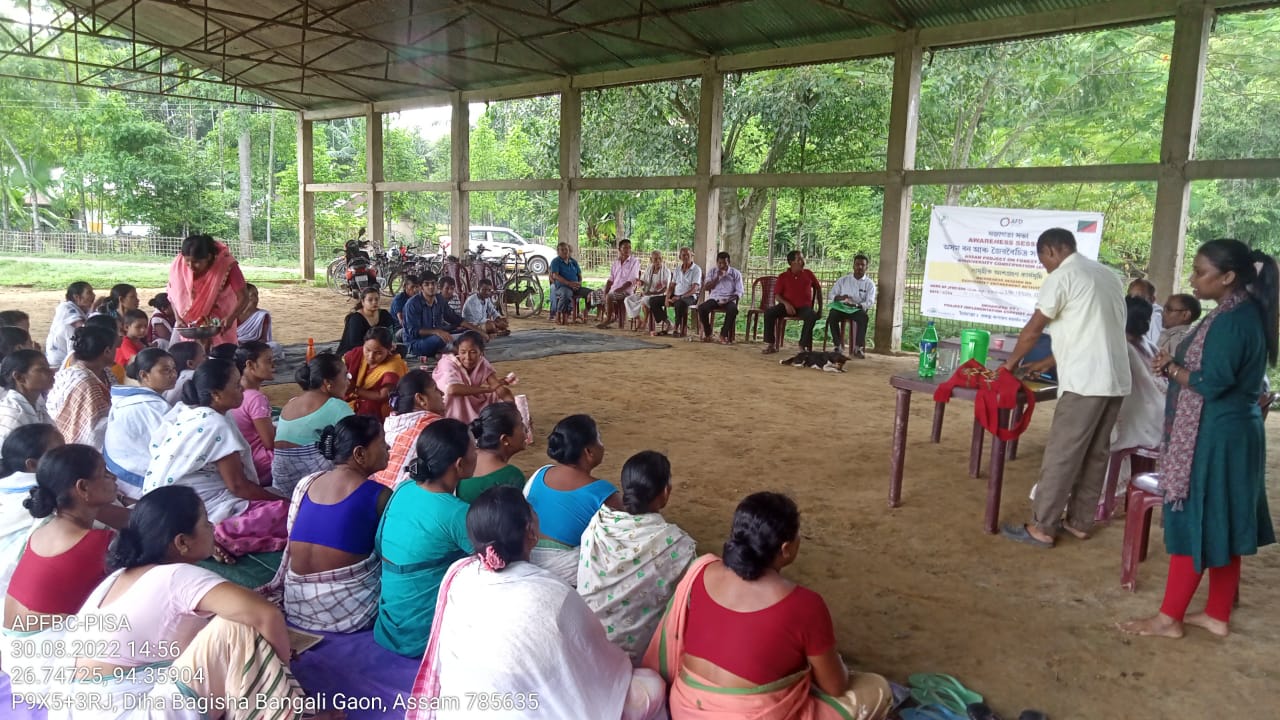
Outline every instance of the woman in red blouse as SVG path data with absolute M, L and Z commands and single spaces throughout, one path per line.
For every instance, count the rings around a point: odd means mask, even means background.
M 670 709 L 672 720 L 739 715 L 767 720 L 789 718 L 812 720 L 846 717 L 845 712 L 869 720 L 885 718 L 893 701 L 888 683 L 881 676 L 848 672 L 838 652 L 830 613 L 821 595 L 782 576 L 781 570 L 795 561 L 799 548 L 799 512 L 793 500 L 779 493 L 763 492 L 745 497 L 735 512 L 731 536 L 724 546 L 723 559 L 708 554 L 695 562 L 681 582 L 646 655 L 645 666 L 657 670 L 671 684 Z
M 23 504 L 35 518 L 53 517 L 51 521 L 32 532 L 8 586 L 4 610 L 4 628 L 28 632 L 41 630 L 63 616 L 76 614 L 89 594 L 106 575 L 106 550 L 114 534 L 113 530 L 95 528 L 95 522 L 106 522 L 118 528 L 127 522 L 128 511 L 119 507 L 103 513 L 103 509 L 113 505 L 117 497 L 115 481 L 107 475 L 102 455 L 90 446 L 72 444 L 52 449 L 41 459 L 36 472 L 36 484 Z

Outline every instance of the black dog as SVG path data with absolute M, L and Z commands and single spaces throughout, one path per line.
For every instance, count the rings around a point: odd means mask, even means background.
M 795 356 L 779 361 L 783 365 L 790 365 L 796 367 L 807 367 L 828 372 L 845 372 L 844 366 L 851 359 L 838 351 L 832 352 L 801 351 Z

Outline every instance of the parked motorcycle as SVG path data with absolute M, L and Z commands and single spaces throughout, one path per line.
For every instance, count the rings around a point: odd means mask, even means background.
M 344 290 L 354 299 L 358 299 L 367 288 L 371 287 L 378 288 L 378 270 L 369 253 L 363 246 L 363 239 L 365 231 L 362 227 L 356 238 L 346 242 L 344 248 L 345 270 L 345 279 Z

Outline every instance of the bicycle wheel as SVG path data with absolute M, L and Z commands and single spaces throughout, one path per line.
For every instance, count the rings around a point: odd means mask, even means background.
M 392 280 L 401 274 L 400 268 L 394 266 L 390 266 L 379 271 L 379 286 L 382 296 L 390 298 L 394 297 L 396 291 L 392 290 Z
M 401 270 L 395 270 L 389 274 L 382 286 L 383 294 L 392 297 L 399 293 L 403 288 L 405 273 Z
M 542 312 L 545 299 L 544 290 L 536 276 L 528 273 L 523 273 L 514 277 L 504 285 L 502 298 L 504 307 L 509 304 L 514 306 L 514 313 L 516 317 L 534 317 Z
M 329 264 L 326 270 L 326 286 L 333 292 L 340 294 L 344 293 L 346 262 L 344 257 L 338 257 Z

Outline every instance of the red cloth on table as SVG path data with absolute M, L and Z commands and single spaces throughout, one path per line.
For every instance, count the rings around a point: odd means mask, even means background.
M 1020 436 L 1028 428 L 1035 404 L 1034 393 L 1024 383 L 1003 367 L 998 370 L 995 379 L 988 379 L 984 366 L 975 360 L 969 360 L 958 368 L 952 377 L 935 389 L 934 402 L 948 402 L 955 388 L 974 388 L 978 390 L 975 400 L 975 416 L 983 428 L 1005 441 L 1011 441 Z M 1019 423 L 1013 428 L 1002 428 L 999 419 L 999 410 L 1013 410 L 1018 404 L 1018 392 L 1025 390 L 1027 406 Z

